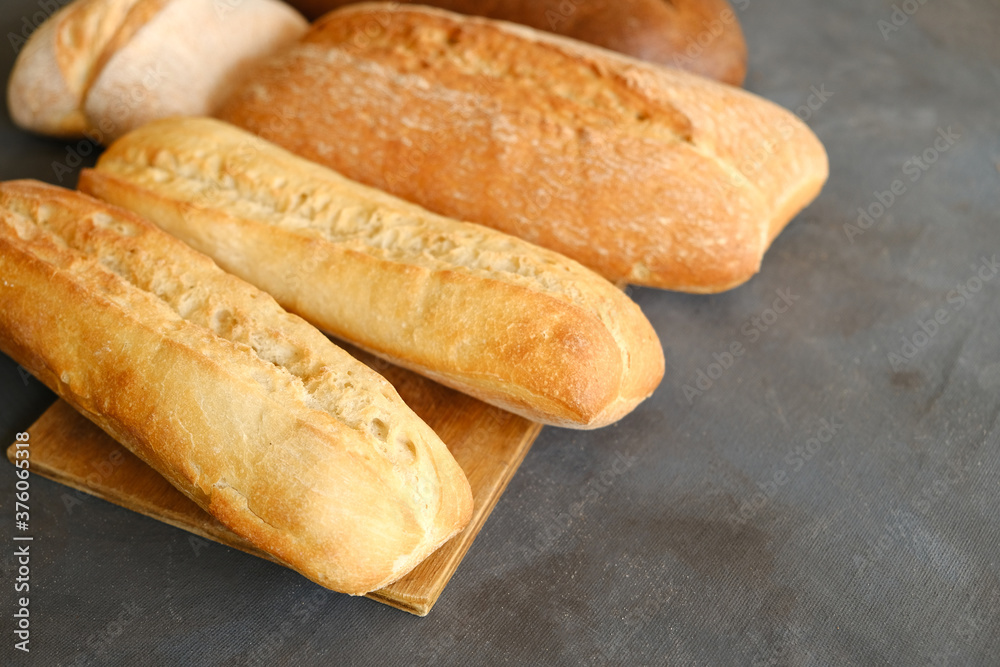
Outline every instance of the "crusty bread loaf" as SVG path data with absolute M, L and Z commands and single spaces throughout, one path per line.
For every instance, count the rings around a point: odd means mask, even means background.
M 241 71 L 255 60 L 298 38 L 307 27 L 303 18 L 279 0 L 242 0 L 233 3 L 208 0 L 76 0 L 51 16 L 28 40 L 17 60 L 8 85 L 8 104 L 13 121 L 25 129 L 65 138 L 87 135 L 104 143 L 152 119 L 178 114 L 201 115 L 213 112 Z
M 811 131 L 795 115 L 745 91 L 521 26 L 409 5 L 389 11 L 382 5 L 356 5 L 325 15 L 301 41 L 258 67 L 223 107 L 218 116 L 356 180 L 389 192 L 443 215 L 484 224 L 566 254 L 613 280 L 691 292 L 717 292 L 739 285 L 755 274 L 772 239 L 819 192 L 828 174 L 826 152 Z
M 274 295 L 283 306 L 319 326 L 386 359 L 533 420 L 574 428 L 596 428 L 620 419 L 654 391 L 664 372 L 664 359 L 657 335 L 636 304 L 603 278 L 565 257 L 487 228 L 447 219 L 357 183 L 224 123 L 209 119 L 169 119 L 146 125 L 115 142 L 101 157 L 96 170 L 82 173 L 80 189 L 137 212 L 214 258 L 224 268 Z
M 78 193 L 28 181 L 0 183 L 0 348 L 242 538 L 321 585 L 349 594 L 363 594 L 398 579 L 464 526 L 471 514 L 471 493 L 463 472 L 435 433 L 408 409 L 390 385 L 302 320 L 282 310 L 270 296 L 220 269 L 209 259 L 139 217 Z
M 562 0 L 554 1 L 526 0 L 403 0 L 403 4 L 410 3 L 428 5 L 455 12 L 514 22 L 587 42 L 642 59 L 684 69 L 734 85 L 741 85 L 746 75 L 747 47 L 736 15 L 728 0 Z M 351 4 L 357 4 L 357 0 L 287 0 L 312 20 L 332 10 Z
M 83 101 L 95 64 L 137 0 L 76 0 L 56 12 L 34 32 L 19 54 L 8 83 L 8 106 L 12 120 L 21 127 L 47 135 L 70 138 L 82 136 L 89 127 L 83 112 Z

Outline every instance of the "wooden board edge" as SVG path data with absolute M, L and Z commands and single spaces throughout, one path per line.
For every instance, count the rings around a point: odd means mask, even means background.
M 368 594 L 373 599 L 421 616 L 427 615 L 436 603 L 467 553 L 526 456 L 531 444 L 538 436 L 544 425 L 536 422 L 525 434 L 518 446 L 519 454 L 516 460 L 511 462 L 507 467 L 496 492 L 491 498 L 476 524 L 467 526 L 465 531 L 469 534 L 452 553 L 446 562 L 448 566 L 442 569 L 443 574 L 434 583 L 431 594 L 427 596 L 410 596 L 397 592 L 393 598 L 386 598 L 382 592 L 393 588 L 391 584 L 384 589 Z M 406 609 L 398 604 L 406 604 Z M 419 613 L 410 609 L 421 610 Z
M 467 526 L 462 534 L 453 539 L 460 540 L 458 548 L 452 551 L 427 595 L 414 596 L 393 590 L 393 584 L 369 593 L 365 597 L 408 613 L 421 617 L 428 615 L 448 584 L 526 456 L 530 446 L 539 435 L 543 425 L 535 422 L 523 435 L 517 447 L 518 457 L 507 465 L 496 491 L 474 525 Z M 42 464 L 35 463 L 29 469 L 35 474 L 126 509 L 211 541 L 284 566 L 272 557 L 248 544 L 239 544 L 239 536 L 217 534 L 157 506 L 140 503 L 125 505 L 113 492 L 99 484 L 81 484 L 58 469 Z M 13 465 L 16 459 L 16 443 L 12 443 L 6 450 L 6 457 Z

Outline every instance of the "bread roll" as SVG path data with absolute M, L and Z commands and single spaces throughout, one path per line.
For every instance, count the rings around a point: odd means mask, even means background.
M 461 13 L 514 22 L 587 42 L 649 61 L 680 68 L 734 85 L 741 85 L 746 75 L 747 47 L 736 15 L 728 0 L 560 0 L 554 1 L 520 0 L 403 0 L 403 5 L 412 2 Z M 357 0 L 288 0 L 311 20 L 345 5 L 357 4 Z
M 472 503 L 468 481 L 443 443 L 402 401 L 389 384 L 300 319 L 283 311 L 271 297 L 217 267 L 212 261 L 137 216 L 78 193 L 28 181 L 0 183 L 0 348 L 238 535 L 324 587 L 355 595 L 383 587 L 405 574 L 468 522 Z
M 572 428 L 596 428 L 618 420 L 653 392 L 664 372 L 664 359 L 657 335 L 636 304 L 607 281 L 572 260 L 487 228 L 447 219 L 354 182 L 229 125 L 211 119 L 168 119 L 145 126 L 116 141 L 102 156 L 95 170 L 82 173 L 80 189 L 110 202 L 134 210 L 213 258 L 225 269 L 271 293 L 285 307 L 326 330 L 384 358 L 529 419 Z
M 83 112 L 83 101 L 96 63 L 137 0 L 76 0 L 57 11 L 33 33 L 18 55 L 8 83 L 8 107 L 12 120 L 23 128 L 47 135 L 64 138 L 80 137 L 87 131 L 88 124 Z
M 486 225 L 565 254 L 615 281 L 693 292 L 718 292 L 740 285 L 755 274 L 772 239 L 820 190 L 828 174 L 826 151 L 810 130 L 795 115 L 747 92 L 677 70 L 658 67 L 600 49 L 521 26 L 412 6 L 397 8 L 365 4 L 326 14 L 297 44 L 257 67 L 222 108 L 218 116 L 356 180 L 394 194 L 442 215 Z
M 17 58 L 8 86 L 8 105 L 13 121 L 25 129 L 66 139 L 88 135 L 100 142 L 106 142 L 152 119 L 173 115 L 204 115 L 213 111 L 241 71 L 255 60 L 296 39 L 305 31 L 306 23 L 293 9 L 276 0 L 76 0 L 51 16 L 30 38 Z

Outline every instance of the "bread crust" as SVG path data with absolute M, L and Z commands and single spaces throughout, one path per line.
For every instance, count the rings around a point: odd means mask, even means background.
M 218 268 L 212 261 L 137 216 L 80 194 L 31 181 L 0 183 L 0 348 L 245 540 L 323 586 L 356 596 L 382 587 L 404 575 L 469 521 L 472 503 L 468 481 L 442 442 L 403 402 L 387 382 L 260 291 Z
M 733 85 L 742 85 L 746 73 L 747 47 L 737 18 L 728 0 L 573 0 L 558 2 L 530 0 L 402 0 L 455 12 L 514 22 L 587 42 L 645 60 L 677 67 Z M 332 10 L 356 3 L 356 0 L 288 0 L 310 19 L 315 19 Z
M 204 114 L 214 109 L 245 66 L 297 38 L 305 31 L 306 23 L 293 9 L 276 0 L 242 0 L 238 3 L 208 2 L 204 0 L 76 0 L 52 15 L 29 39 L 17 59 L 8 86 L 8 105 L 13 121 L 26 130 L 63 138 L 89 136 L 103 143 L 150 119 L 176 114 Z
M 84 106 L 86 116 L 106 143 L 152 120 L 177 115 L 206 115 L 214 112 L 234 84 L 254 62 L 298 38 L 306 28 L 303 18 L 286 5 L 276 0 L 243 0 L 239 3 L 209 2 L 202 0 L 143 0 L 150 4 L 149 11 L 132 13 L 120 33 L 125 37 L 108 49 L 99 72 L 88 91 Z
M 653 392 L 665 372 L 662 349 L 654 330 L 635 303 L 600 276 L 557 254 L 478 225 L 450 220 L 351 181 L 232 126 L 210 119 L 170 119 L 152 123 L 120 139 L 103 154 L 95 170 L 82 173 L 81 190 L 142 214 L 216 260 L 224 268 L 271 293 L 285 307 L 331 333 L 402 366 L 535 421 L 575 428 L 597 428 L 618 420 Z
M 17 58 L 8 83 L 8 106 L 13 121 L 24 129 L 61 138 L 81 137 L 89 127 L 82 106 L 97 62 L 130 10 L 140 0 L 76 0 L 57 11 L 32 34 Z
M 565 254 L 615 281 L 700 293 L 726 291 L 755 275 L 770 241 L 820 191 L 828 172 L 825 150 L 809 129 L 791 113 L 744 91 L 521 26 L 424 8 L 363 4 L 326 14 L 296 45 L 257 68 L 217 115 L 358 181 L 392 193 L 442 215 L 487 225 Z

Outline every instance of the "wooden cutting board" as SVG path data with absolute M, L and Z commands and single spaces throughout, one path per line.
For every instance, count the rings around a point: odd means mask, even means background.
M 401 580 L 367 597 L 420 616 L 426 615 L 434 605 L 541 429 L 540 425 L 488 405 L 338 342 L 356 357 L 378 371 L 393 384 L 406 403 L 440 435 L 468 477 L 476 506 L 468 527 Z M 204 537 L 263 558 L 271 559 L 232 533 L 118 443 L 60 399 L 29 428 L 32 472 Z M 7 450 L 8 459 L 13 460 L 13 445 Z

